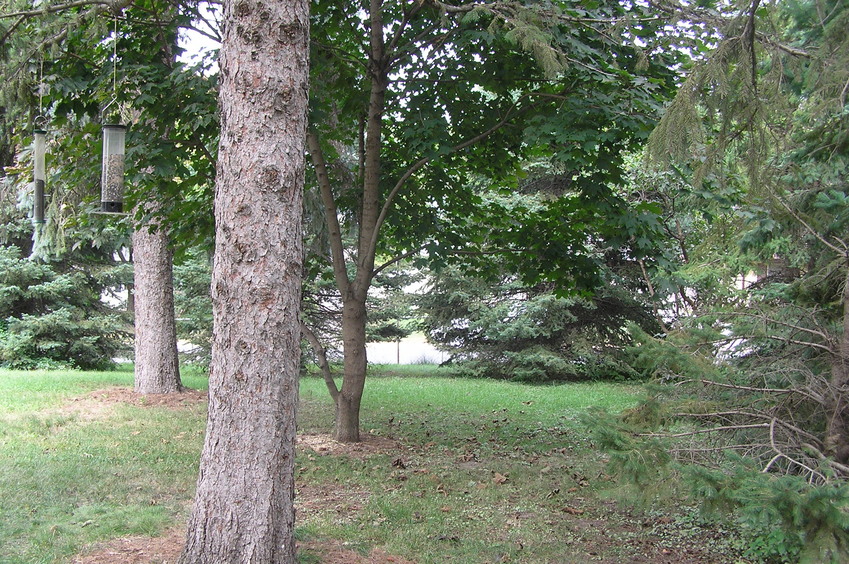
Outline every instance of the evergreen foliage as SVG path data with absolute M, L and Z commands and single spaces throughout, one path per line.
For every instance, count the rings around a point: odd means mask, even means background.
M 188 343 L 192 347 L 184 354 L 185 360 L 207 367 L 211 359 L 212 339 L 212 302 L 210 293 L 211 283 L 211 262 L 205 252 L 201 251 L 185 255 L 173 268 L 175 311 L 178 340 Z
M 0 246 L 0 366 L 19 369 L 65 367 L 88 369 L 99 369 L 111 367 L 116 356 L 127 352 L 129 336 L 125 319 L 100 301 L 100 284 L 84 271 L 57 272 L 52 265 L 21 258 L 18 248 Z
M 643 405 L 618 421 L 594 420 L 604 430 L 599 439 L 609 450 L 622 478 L 643 485 L 649 475 L 680 474 L 707 511 L 733 519 L 747 536 L 746 555 L 755 560 L 782 562 L 843 562 L 849 559 L 846 479 L 849 475 L 845 397 L 849 348 L 849 254 L 847 250 L 847 100 L 849 37 L 845 32 L 849 4 L 837 1 L 813 2 L 802 0 L 777 4 L 747 3 L 717 11 L 703 10 L 701 5 L 684 8 L 709 36 L 649 145 L 649 161 L 668 165 L 667 172 L 646 172 L 675 180 L 649 193 L 662 196 L 668 232 L 679 246 L 657 270 L 647 268 L 661 304 L 684 304 L 665 318 L 668 328 L 661 339 L 635 331 L 634 367 L 662 384 Z M 659 470 L 658 447 L 669 455 L 665 470 Z M 720 284 L 704 285 L 711 272 Z
M 527 382 L 541 382 L 637 378 L 638 374 L 630 366 L 624 347 L 632 340 L 625 326 L 632 322 L 652 332 L 660 330 L 650 308 L 634 299 L 632 294 L 620 286 L 609 284 L 592 295 L 558 296 L 554 284 L 527 285 L 508 273 L 488 279 L 463 274 L 459 268 L 446 268 L 438 273 L 430 287 L 419 300 L 429 339 L 453 355 L 451 361 L 458 373 L 467 376 L 501 378 Z
M 13 368 L 70 367 L 85 369 L 113 367 L 115 357 L 130 355 L 131 333 L 125 305 L 119 296 L 119 291 L 128 288 L 132 279 L 132 268 L 124 259 L 122 253 L 128 240 L 126 225 L 70 212 L 83 205 L 74 186 L 75 181 L 86 182 L 83 165 L 65 177 L 57 173 L 62 164 L 73 159 L 67 155 L 53 156 L 50 161 L 53 172 L 49 180 L 52 188 L 45 225 L 33 225 L 28 216 L 32 207 L 30 192 L 30 151 L 22 150 L 17 153 L 15 162 L 4 169 L 5 176 L 0 187 L 0 336 L 0 365 Z M 48 137 L 51 148 L 64 147 L 67 140 L 53 134 Z M 105 296 L 115 307 L 105 303 Z

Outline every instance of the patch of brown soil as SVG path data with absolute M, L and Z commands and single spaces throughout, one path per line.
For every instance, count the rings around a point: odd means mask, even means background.
M 297 483 L 296 488 L 295 506 L 298 520 L 308 520 L 313 517 L 334 515 L 338 523 L 354 518 L 368 501 L 371 494 L 368 490 L 360 490 L 348 489 L 344 487 L 326 488 Z
M 343 455 L 353 458 L 365 458 L 377 454 L 389 454 L 404 449 L 397 441 L 383 437 L 367 434 L 362 434 L 360 443 L 342 443 L 335 440 L 328 434 L 298 434 L 297 439 L 297 444 L 311 450 L 320 455 Z
M 72 398 L 68 400 L 59 408 L 44 410 L 46 414 L 54 413 L 72 415 L 83 421 L 101 420 L 115 415 L 115 406 L 124 404 L 145 407 L 162 407 L 177 409 L 200 405 L 207 401 L 208 395 L 206 391 L 184 388 L 183 392 L 171 394 L 138 394 L 131 388 L 115 386 L 94 391 L 82 396 Z
M 137 536 L 115 539 L 99 545 L 92 551 L 73 560 L 73 564 L 172 564 L 177 562 L 185 542 L 185 530 L 181 528 L 174 528 L 167 531 L 160 537 L 147 537 Z
M 129 404 L 144 407 L 166 407 L 175 409 L 203 403 L 208 400 L 208 393 L 203 390 L 196 390 L 185 388 L 180 393 L 160 394 L 138 394 L 130 388 L 116 386 L 91 392 L 85 396 L 71 400 L 71 405 L 79 405 L 86 408 L 92 404 Z
M 73 564 L 173 564 L 177 562 L 185 542 L 185 530 L 181 528 L 173 528 L 160 537 L 142 537 L 136 536 L 117 539 L 99 545 L 92 551 L 73 560 Z M 298 551 L 307 551 L 318 556 L 322 564 L 415 564 L 415 562 L 396 556 L 391 555 L 379 548 L 374 548 L 367 557 L 345 547 L 341 542 L 332 541 L 330 542 L 316 542 L 298 543 Z

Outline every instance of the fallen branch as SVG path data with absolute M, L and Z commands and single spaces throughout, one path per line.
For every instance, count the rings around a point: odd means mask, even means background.
M 761 473 L 768 473 L 775 462 L 783 458 L 790 463 L 803 469 L 809 473 L 810 477 L 808 481 L 813 484 L 815 475 L 823 483 L 827 482 L 826 476 L 820 472 L 793 458 L 784 453 L 777 445 L 775 439 L 775 425 L 777 421 L 774 417 L 770 424 L 770 443 L 771 447 L 776 454 L 766 465 L 763 469 Z
M 746 386 L 734 384 L 724 383 L 708 380 L 700 379 L 702 380 L 689 380 L 681 383 L 694 382 L 698 382 L 707 385 L 711 385 L 724 388 L 764 393 L 785 394 L 796 394 L 801 395 L 821 404 L 823 402 L 823 398 L 807 391 L 796 388 L 765 388 Z
M 726 431 L 739 430 L 753 428 L 769 428 L 769 423 L 760 423 L 758 424 L 734 425 L 715 427 L 708 429 L 702 429 L 679 433 L 640 433 L 636 435 L 642 437 L 665 438 L 679 438 L 719 432 Z

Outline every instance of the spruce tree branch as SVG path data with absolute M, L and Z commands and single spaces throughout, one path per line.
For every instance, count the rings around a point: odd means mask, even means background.
M 750 391 L 762 393 L 785 394 L 796 394 L 801 395 L 818 403 L 822 404 L 823 400 L 822 396 L 816 395 L 807 391 L 794 388 L 764 388 L 747 386 L 724 383 L 703 379 L 697 380 L 688 380 L 681 383 L 692 383 L 697 382 L 703 384 L 730 389 L 734 389 L 744 391 Z
M 27 19 L 44 15 L 48 13 L 54 13 L 82 6 L 91 6 L 83 13 L 74 15 L 77 21 L 97 16 L 105 11 L 110 10 L 117 14 L 132 3 L 132 0 L 116 0 L 109 2 L 98 0 L 80 0 L 39 10 L 34 10 L 14 13 L 0 14 L 0 19 L 12 17 L 22 17 Z M 13 70 L 0 75 L 0 81 L 7 82 L 13 79 L 25 67 L 27 62 L 46 49 L 52 43 L 57 43 L 66 38 L 72 23 L 67 23 L 58 33 L 41 41 Z M 10 34 L 5 34 L 3 41 L 7 40 Z M 14 27 L 18 26 L 20 22 L 16 22 Z
M 777 423 L 800 436 L 803 436 L 817 444 L 822 445 L 822 441 L 814 435 L 788 422 L 776 418 L 772 415 L 765 413 L 760 413 L 752 411 L 734 410 L 706 413 L 692 413 L 682 412 L 672 414 L 676 417 L 686 417 L 698 419 L 721 418 L 728 420 L 732 417 L 743 417 L 751 419 L 759 419 L 771 421 L 775 418 Z M 729 425 L 729 429 L 735 429 L 736 425 Z M 767 422 L 759 426 L 768 427 Z
M 756 25 L 756 12 L 760 4 L 760 0 L 753 0 L 751 5 L 743 35 L 743 39 L 749 52 L 750 62 L 750 68 L 753 91 L 757 97 L 757 57 L 755 49 Z
M 803 327 L 794 323 L 790 323 L 769 317 L 765 315 L 745 312 L 730 311 L 722 313 L 723 317 L 744 317 L 750 319 L 755 319 L 772 325 L 776 325 L 802 333 L 806 333 L 820 338 L 827 343 L 831 340 L 827 334 L 821 331 L 807 327 Z M 736 336 L 735 339 L 741 338 L 740 336 Z M 766 338 L 774 338 L 770 336 Z
M 832 459 L 830 459 L 818 449 L 813 447 L 810 445 L 804 444 L 803 447 L 808 448 L 815 453 L 816 457 L 820 460 L 825 462 L 831 467 L 845 475 L 849 475 L 849 466 L 838 462 Z
M 47 46 L 54 42 L 59 42 L 67 37 L 69 28 L 66 27 L 54 35 L 42 41 L 24 57 L 15 67 L 4 73 L 0 74 L 0 82 L 7 83 L 15 78 L 26 66 L 28 62 L 36 57 L 39 53 L 43 53 Z
M 477 8 L 482 8 L 494 15 L 506 20 L 517 17 L 517 13 L 512 4 L 508 2 L 501 2 L 487 3 L 475 1 L 466 4 L 454 5 L 438 0 L 426 0 L 446 14 L 463 14 L 468 13 Z M 555 14 L 547 11 L 547 15 L 552 16 L 563 22 L 588 24 L 592 23 L 612 25 L 625 21 L 643 23 L 657 21 L 659 17 L 653 16 L 640 18 L 620 17 L 601 18 L 569 16 L 561 13 Z
M 812 58 L 811 54 L 806 51 L 786 45 L 775 40 L 764 33 L 756 31 L 755 35 L 760 43 L 767 45 L 784 52 L 792 56 L 808 59 Z
M 701 341 L 697 345 L 713 345 L 721 343 L 728 344 L 738 340 L 749 339 L 764 339 L 782 342 L 789 344 L 794 344 L 806 347 L 810 347 L 825 351 L 830 354 L 835 354 L 832 347 L 811 341 L 807 341 L 786 337 L 769 335 L 745 336 L 737 336 L 726 337 L 718 339 Z
M 786 211 L 803 226 L 806 230 L 823 244 L 839 255 L 845 258 L 849 258 L 849 249 L 844 241 L 837 239 L 837 241 L 841 244 L 842 248 L 828 241 L 816 230 L 812 227 L 781 198 L 777 196 L 774 197 Z
M 807 471 L 810 476 L 809 482 L 813 483 L 814 476 L 817 476 L 822 483 L 827 482 L 827 478 L 823 474 L 794 458 L 789 456 L 780 449 L 776 443 L 775 436 L 775 424 L 777 420 L 774 417 L 770 424 L 770 431 L 769 435 L 771 448 L 776 454 L 767 464 L 763 469 L 761 473 L 767 473 L 776 461 L 783 458 L 790 463 L 800 467 Z
M 741 443 L 743 444 L 723 445 L 712 447 L 692 447 L 670 448 L 668 452 L 675 453 L 703 453 L 724 452 L 728 450 L 741 450 L 758 448 L 763 449 L 769 448 L 767 444 L 761 443 Z
M 765 338 L 770 340 L 783 342 L 788 344 L 792 344 L 819 349 L 830 354 L 836 354 L 832 347 L 811 341 L 800 340 L 787 337 L 773 336 L 767 335 L 760 338 Z
M 770 423 L 754 423 L 752 424 L 729 425 L 714 427 L 707 429 L 700 429 L 692 431 L 676 433 L 638 433 L 637 436 L 655 438 L 681 438 L 714 433 L 725 431 L 730 431 L 757 428 L 768 428 Z

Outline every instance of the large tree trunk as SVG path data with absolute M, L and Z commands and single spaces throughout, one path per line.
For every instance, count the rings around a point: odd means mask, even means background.
M 341 442 L 358 442 L 360 438 L 359 420 L 360 406 L 365 384 L 367 364 L 366 349 L 366 311 L 365 300 L 352 299 L 344 304 L 342 318 L 342 327 L 344 366 L 344 378 L 342 387 L 339 394 L 335 398 L 335 429 L 334 438 Z
M 299 305 L 302 263 L 301 223 L 308 70 L 308 3 L 304 0 L 285 2 L 260 2 L 256 0 L 226 0 L 224 4 L 224 39 L 220 56 L 221 76 L 220 94 L 222 123 L 215 201 L 216 239 L 212 283 L 214 327 L 207 434 L 201 460 L 197 491 L 181 562 L 185 564 L 249 562 L 254 563 L 291 563 L 295 561 L 294 528 L 294 439 L 300 353 Z
M 180 392 L 181 386 L 178 357 L 173 288 L 172 256 L 166 231 L 162 229 L 150 230 L 149 225 L 142 225 L 134 231 L 132 238 L 134 265 L 135 357 L 135 392 L 143 394 L 158 394 Z

